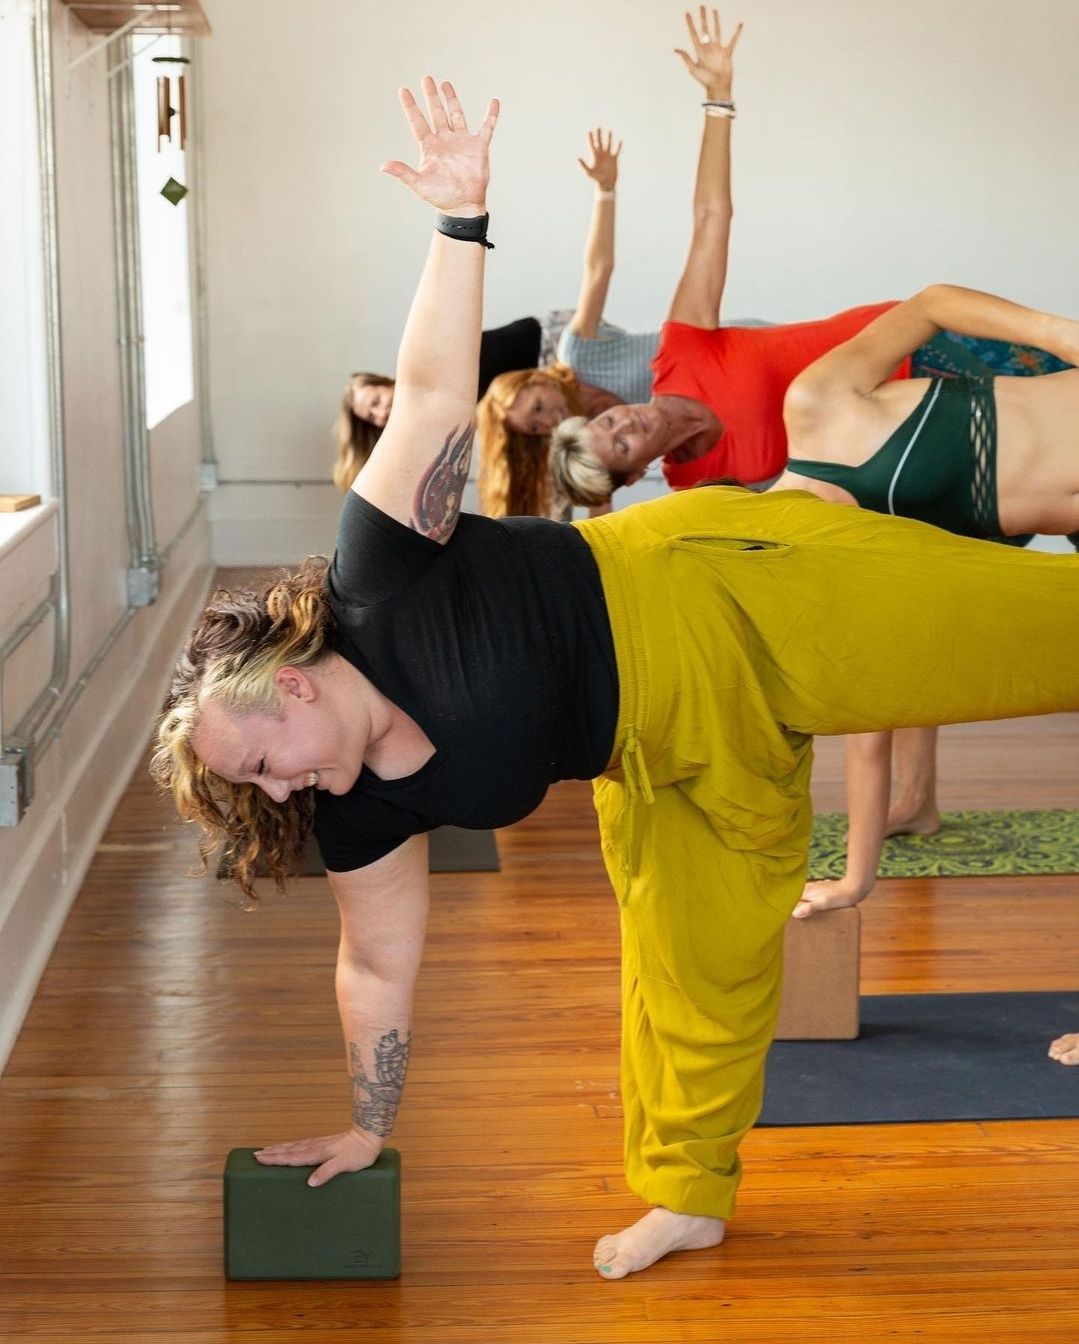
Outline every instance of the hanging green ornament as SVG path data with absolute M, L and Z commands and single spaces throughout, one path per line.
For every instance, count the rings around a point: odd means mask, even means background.
M 177 205 L 185 198 L 188 193 L 188 188 L 174 178 L 170 177 L 161 190 L 160 194 L 166 198 L 172 205 Z

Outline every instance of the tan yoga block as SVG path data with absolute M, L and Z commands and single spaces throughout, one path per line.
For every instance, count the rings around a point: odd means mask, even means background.
M 775 1036 L 776 1040 L 848 1040 L 857 1038 L 859 1031 L 860 913 L 856 906 L 828 911 L 818 912 L 806 919 L 788 921 L 785 933 L 784 974 L 779 1018 Z
M 31 494 L 0 494 L 0 512 L 15 512 L 41 504 L 41 495 Z

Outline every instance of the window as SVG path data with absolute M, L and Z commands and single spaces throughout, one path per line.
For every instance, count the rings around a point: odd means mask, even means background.
M 139 215 L 141 278 L 147 428 L 151 428 L 194 397 L 193 355 L 190 303 L 187 199 L 174 206 L 160 191 L 170 178 L 188 186 L 184 152 L 179 149 L 179 116 L 172 117 L 172 140 L 157 148 L 157 77 L 170 77 L 171 106 L 178 107 L 177 76 L 189 66 L 154 63 L 154 57 L 181 55 L 180 38 L 170 37 L 148 44 L 142 38 L 143 48 L 134 58 L 133 68 Z
M 32 0 L 0 0 L 0 164 L 4 164 L 2 189 L 5 203 L 0 211 L 0 363 L 0 493 L 46 493 L 50 490 L 45 291 L 42 223 L 43 219 L 34 61 Z

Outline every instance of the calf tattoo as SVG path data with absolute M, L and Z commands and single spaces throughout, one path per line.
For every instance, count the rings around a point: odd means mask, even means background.
M 359 1046 L 353 1042 L 348 1043 L 351 1069 L 353 1119 L 358 1128 L 364 1129 L 381 1137 L 387 1137 L 392 1129 L 403 1090 L 410 1049 L 410 1033 L 402 1039 L 397 1028 L 380 1037 L 375 1048 L 375 1079 L 369 1078 L 364 1068 Z
M 447 437 L 440 452 L 421 480 L 415 497 L 413 516 L 410 521 L 411 528 L 437 541 L 444 540 L 452 533 L 460 511 L 469 468 L 475 428 L 470 422 L 463 430 L 455 428 Z

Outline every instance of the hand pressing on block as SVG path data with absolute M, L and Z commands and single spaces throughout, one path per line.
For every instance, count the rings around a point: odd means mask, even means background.
M 396 1278 L 400 1273 L 400 1159 L 397 1150 L 387 1147 L 365 1170 L 345 1172 L 321 1188 L 311 1188 L 308 1166 L 262 1166 L 251 1149 L 235 1149 L 229 1154 L 224 1175 L 224 1232 L 225 1274 L 229 1280 L 315 1280 Z
M 305 1182 L 312 1187 L 320 1186 L 340 1173 L 360 1171 L 369 1167 L 376 1162 L 382 1149 L 381 1141 L 373 1134 L 351 1127 L 342 1133 L 270 1145 L 253 1151 L 253 1156 L 260 1164 L 268 1166 L 315 1167 Z
M 358 947 L 356 925 L 365 923 L 370 936 L 373 922 L 363 920 L 364 904 L 349 902 L 344 883 L 338 893 L 342 916 L 341 958 L 337 975 L 339 1005 L 347 1039 L 353 1126 L 340 1133 L 267 1146 L 253 1152 L 256 1162 L 268 1167 L 314 1167 L 305 1181 L 311 1187 L 321 1186 L 342 1173 L 360 1171 L 374 1165 L 393 1127 L 404 1086 L 411 1041 L 409 1025 L 411 992 L 423 936 L 418 928 L 403 959 L 385 952 L 381 957 L 382 978 L 371 977 L 354 966 L 350 949 Z M 371 1031 L 369 1017 L 372 1010 L 387 1020 L 396 1019 L 403 1025 L 384 1031 Z

